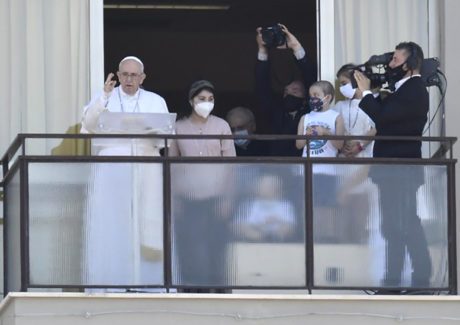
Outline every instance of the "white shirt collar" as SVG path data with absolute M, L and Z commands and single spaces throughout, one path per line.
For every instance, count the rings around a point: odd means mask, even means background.
M 421 77 L 421 75 L 419 74 L 413 74 L 413 75 L 406 77 L 402 79 L 395 83 L 395 91 L 396 91 L 409 79 L 415 77 Z
M 139 94 L 141 88 L 138 88 L 138 89 L 134 95 L 130 95 L 124 92 L 121 86 L 117 87 L 119 88 L 120 94 L 123 99 L 132 99 L 137 98 L 137 97 Z

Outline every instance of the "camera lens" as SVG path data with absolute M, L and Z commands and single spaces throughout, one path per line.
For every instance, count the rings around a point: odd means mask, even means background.
M 275 47 L 284 45 L 286 42 L 286 37 L 280 26 L 276 24 L 272 26 L 263 28 L 261 32 L 262 36 L 262 39 L 267 47 Z
M 275 35 L 272 28 L 271 27 L 267 27 L 262 30 L 262 39 L 267 47 L 273 47 L 275 43 Z

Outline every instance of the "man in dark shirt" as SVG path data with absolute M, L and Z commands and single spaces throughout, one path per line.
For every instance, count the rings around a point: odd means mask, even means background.
M 294 35 L 287 30 L 286 26 L 279 24 L 286 37 L 286 45 L 277 48 L 279 49 L 288 48 L 292 50 L 302 74 L 303 81 L 297 80 L 291 82 L 285 86 L 282 100 L 275 95 L 271 85 L 270 64 L 268 57 L 268 49 L 262 38 L 261 27 L 257 28 L 258 60 L 257 58 L 255 75 L 256 81 L 256 91 L 263 109 L 265 110 L 268 115 L 273 134 L 288 135 L 296 135 L 299 121 L 301 117 L 308 112 L 307 100 L 309 87 L 317 78 L 316 66 L 312 60 L 306 56 L 305 51 L 300 43 Z M 287 141 L 274 141 L 271 145 L 270 151 L 271 155 L 280 156 L 301 156 L 303 150 L 298 150 L 295 146 L 295 140 L 289 140 Z
M 386 271 L 383 283 L 384 287 L 400 287 L 406 249 L 410 257 L 413 271 L 412 276 L 412 286 L 418 288 L 429 288 L 431 272 L 431 260 L 427 246 L 427 242 L 420 218 L 417 214 L 417 203 L 416 194 L 417 190 L 424 181 L 424 173 L 423 166 L 407 165 L 377 165 L 372 168 L 371 175 L 374 182 L 378 185 L 380 192 L 381 214 L 381 232 L 387 242 L 386 257 Z M 398 45 L 389 64 L 388 76 L 395 84 L 395 91 L 380 102 L 372 96 L 370 89 L 370 81 L 363 73 L 356 71 L 354 75 L 363 96 L 359 106 L 363 109 L 376 124 L 377 136 L 422 136 L 423 129 L 427 121 L 427 115 L 429 108 L 429 96 L 420 74 L 423 58 L 423 52 L 418 44 L 411 42 L 405 42 Z M 417 158 L 421 158 L 421 141 L 392 141 L 376 140 L 374 146 L 373 157 Z

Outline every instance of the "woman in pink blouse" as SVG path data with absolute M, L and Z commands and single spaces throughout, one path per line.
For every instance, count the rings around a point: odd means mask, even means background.
M 211 292 L 206 286 L 222 287 L 227 285 L 227 245 L 230 239 L 229 218 L 233 193 L 232 180 L 234 176 L 233 165 L 225 162 L 196 162 L 192 163 L 171 163 L 171 209 L 173 264 L 173 283 L 178 286 L 185 285 L 193 287 L 192 289 L 178 289 L 183 292 Z M 225 120 L 210 114 L 214 107 L 214 86 L 208 80 L 200 80 L 192 83 L 188 96 L 190 106 L 188 116 L 176 122 L 176 134 L 211 135 L 231 135 L 231 129 Z M 170 156 L 185 156 L 190 157 L 205 156 L 236 156 L 233 139 L 177 139 L 172 141 L 169 151 Z M 224 292 L 222 289 L 215 292 Z
M 219 135 L 232 135 L 231 130 L 227 122 L 219 117 L 210 114 L 214 107 L 214 86 L 208 80 L 198 80 L 191 85 L 188 98 L 191 105 L 188 116 L 176 122 L 176 134 Z M 169 152 L 170 156 L 236 156 L 233 139 L 218 140 L 220 139 L 208 139 L 204 140 L 192 139 L 180 139 L 172 142 Z

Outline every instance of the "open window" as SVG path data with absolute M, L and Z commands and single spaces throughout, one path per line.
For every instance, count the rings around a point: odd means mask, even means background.
M 193 81 L 201 78 L 211 80 L 216 88 L 216 103 L 215 114 L 223 117 L 228 110 L 236 106 L 245 106 L 251 108 L 256 116 L 259 133 L 265 133 L 269 131 L 263 110 L 259 107 L 254 91 L 254 66 L 257 55 L 257 47 L 255 39 L 255 29 L 259 26 L 267 26 L 279 22 L 285 24 L 300 41 L 311 58 L 316 61 L 316 0 L 198 0 L 194 1 L 174 0 L 165 1 L 153 0 L 138 1 L 118 0 L 104 0 L 104 32 L 105 74 L 116 71 L 119 60 L 128 55 L 136 55 L 143 60 L 147 77 L 144 83 L 144 87 L 160 94 L 166 99 L 170 111 L 180 113 L 186 105 L 188 88 Z M 295 77 L 299 77 L 291 51 L 272 50 L 271 56 L 273 64 L 272 69 L 274 89 L 281 92 L 284 84 Z

